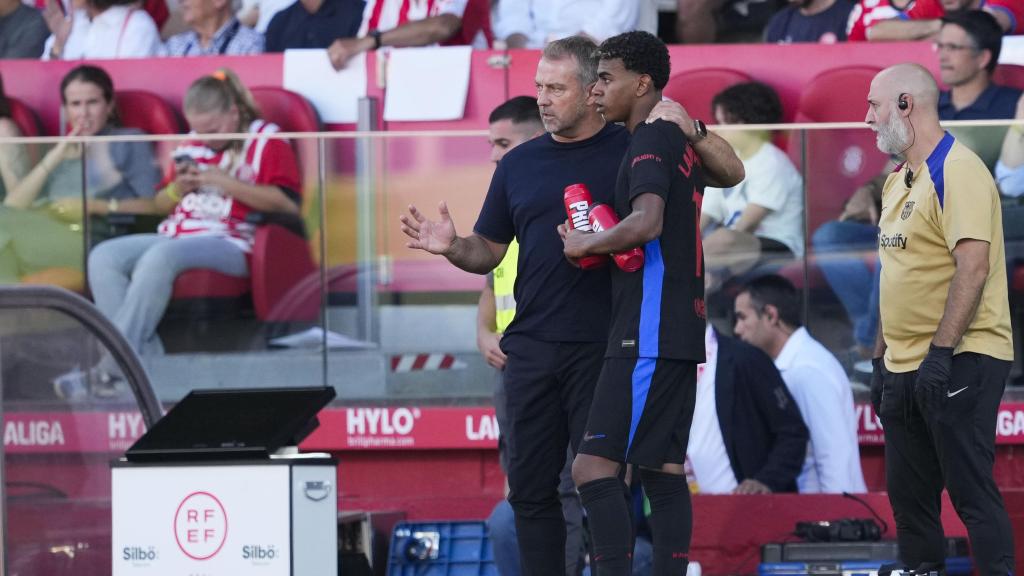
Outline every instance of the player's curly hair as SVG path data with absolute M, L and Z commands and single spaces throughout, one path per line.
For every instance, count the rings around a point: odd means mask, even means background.
M 631 31 L 606 39 L 598 48 L 598 58 L 604 60 L 621 59 L 626 69 L 640 74 L 646 74 L 650 76 L 656 89 L 661 91 L 668 82 L 671 69 L 669 52 L 663 41 L 646 31 Z
M 717 108 L 721 107 L 727 123 L 732 124 L 776 124 L 782 122 L 782 106 L 778 95 L 774 89 L 767 85 L 759 82 L 746 82 L 733 85 L 716 94 L 712 100 L 712 115 Z

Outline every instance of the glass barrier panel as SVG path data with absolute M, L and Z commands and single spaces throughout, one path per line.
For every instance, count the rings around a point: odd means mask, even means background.
M 0 309 L 0 384 L 3 393 L 4 479 L 6 518 L 5 550 L 8 573 L 33 576 L 111 573 L 110 460 L 121 454 L 144 429 L 144 421 L 125 379 L 110 354 L 92 332 L 63 312 L 45 309 Z
M 705 264 L 706 298 L 708 318 L 722 333 L 732 334 L 735 322 L 735 299 L 746 283 L 760 275 L 775 273 L 788 277 L 800 277 L 803 273 L 805 200 L 802 173 L 804 142 L 801 132 L 752 130 L 734 126 L 718 128 L 718 133 L 736 149 L 744 164 L 746 177 L 743 182 L 731 188 L 706 187 L 702 203 L 701 227 Z
M 807 301 L 805 323 L 814 336 L 833 353 L 851 376 L 867 383 L 871 370 L 870 359 L 873 351 L 878 320 L 877 275 L 877 217 L 881 204 L 881 186 L 894 164 L 876 146 L 874 133 L 865 129 L 808 130 L 804 132 L 805 146 L 804 178 L 806 183 L 808 247 L 805 275 L 799 280 Z
M 878 327 L 878 237 L 877 219 L 881 206 L 881 190 L 886 178 L 896 166 L 896 161 L 879 151 L 874 133 L 864 128 L 810 129 L 803 132 L 807 207 L 807 253 L 805 275 L 797 285 L 803 292 L 806 304 L 805 325 L 841 362 L 853 381 L 868 384 L 871 370 L 870 362 Z M 957 126 L 949 127 L 950 134 L 978 155 L 990 170 L 994 170 L 1008 133 L 1006 126 Z M 1020 242 L 1013 231 L 1017 200 L 1006 193 L 1014 186 L 1006 179 L 1000 191 L 1004 223 L 1004 237 L 1011 301 L 1014 301 L 1012 278 L 1015 263 L 1020 261 Z M 1018 151 L 1019 162 L 1024 162 L 1024 152 Z M 1007 154 L 1014 151 L 1006 144 Z
M 82 216 L 83 178 L 83 155 L 81 146 L 44 145 L 32 143 L 10 143 L 0 145 L 0 152 L 7 156 L 4 161 L 17 180 L 9 189 L 2 185 L 3 197 L 0 206 L 0 284 L 31 283 L 58 285 L 81 293 L 85 287 L 84 260 L 85 226 Z
M 477 304 L 485 278 L 454 269 L 444 258 L 409 249 L 398 219 L 413 204 L 434 219 L 439 201 L 446 201 L 460 234 L 471 233 L 493 171 L 485 135 L 481 134 L 357 135 L 335 133 L 292 139 L 301 178 L 297 218 L 253 222 L 257 240 L 238 275 L 184 271 L 175 275 L 165 312 L 154 314 L 156 339 L 136 343 L 162 402 L 174 402 L 193 388 L 329 384 L 338 388 L 338 404 L 489 405 L 496 373 L 478 352 L 475 337 Z M 860 127 L 758 130 L 734 126 L 714 128 L 745 155 L 748 180 L 734 189 L 705 191 L 703 243 L 709 279 L 708 319 L 729 335 L 735 328 L 735 297 L 742 284 L 760 273 L 779 273 L 799 289 L 805 325 L 840 361 L 854 380 L 863 380 L 877 319 L 872 316 L 877 238 L 871 218 L 878 203 L 875 193 L 891 163 L 877 148 L 873 131 Z M 122 329 L 133 330 L 116 312 L 127 296 L 104 300 L 114 276 L 100 272 L 105 258 L 125 262 L 113 248 L 134 238 L 154 236 L 165 215 L 152 197 L 112 196 L 110 190 L 128 183 L 96 175 L 116 164 L 128 144 L 152 150 L 161 173 L 172 173 L 175 143 L 91 142 L 79 156 L 60 160 L 78 165 L 64 176 L 67 184 L 39 193 L 28 207 L 0 207 L 0 282 L 39 282 L 62 285 L 91 296 Z M 1000 153 L 1020 156 L 1006 165 L 1024 164 L 1024 137 L 1014 128 L 973 125 L 950 129 L 993 168 Z M 1016 304 L 1014 284 L 1024 242 L 1017 203 L 1024 181 L 1008 168 L 1000 180 L 1011 301 Z M 759 199 L 774 207 L 751 231 L 738 230 L 746 205 Z M 23 154 L 38 165 L 54 151 L 54 146 L 28 143 Z M 135 302 L 160 307 L 161 291 L 149 291 Z M 34 262 L 35 258 L 63 258 L 65 262 Z M 97 278 L 86 291 L 86 270 Z
M 347 401 L 402 404 L 489 404 L 496 371 L 485 363 L 476 348 L 476 306 L 486 278 L 459 270 L 442 257 L 407 248 L 398 218 L 413 204 L 429 218 L 438 219 L 438 203 L 446 201 L 460 235 L 470 233 L 484 198 L 493 168 L 485 135 L 475 136 L 407 136 L 366 139 L 357 143 L 357 166 L 372 166 L 372 178 L 356 178 L 349 187 L 328 186 L 326 204 L 330 288 L 327 316 L 332 331 L 373 343 L 371 350 L 331 350 L 328 354 L 328 380 Z M 346 286 L 352 295 L 347 303 L 341 297 Z M 366 298 L 373 303 L 372 309 L 366 309 Z M 335 240 L 340 233 L 348 242 Z

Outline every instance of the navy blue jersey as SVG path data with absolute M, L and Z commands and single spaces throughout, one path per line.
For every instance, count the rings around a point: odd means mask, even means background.
M 612 322 L 607 352 L 608 357 L 662 358 L 705 362 L 704 335 L 705 323 L 703 258 L 699 224 L 704 182 L 699 157 L 677 125 L 662 120 L 651 124 L 639 124 L 619 169 L 613 206 L 621 220 L 632 212 L 632 201 L 641 194 L 650 193 L 658 195 L 665 203 L 661 235 L 644 245 L 644 268 L 630 273 L 612 267 Z
M 846 0 L 837 0 L 832 6 L 820 13 L 808 16 L 801 13 L 798 6 L 789 6 L 776 13 L 765 27 L 764 40 L 769 43 L 796 43 L 809 42 L 834 43 L 846 40 L 849 16 L 854 5 Z
M 526 335 L 536 339 L 555 342 L 603 342 L 607 338 L 609 322 L 610 286 L 608 267 L 586 272 L 569 264 L 563 254 L 563 244 L 555 228 L 567 219 L 563 199 L 564 187 L 583 182 L 589 189 L 595 203 L 609 203 L 613 197 L 616 172 L 629 143 L 629 132 L 620 126 L 606 125 L 600 132 L 585 141 L 561 144 L 547 134 L 522 144 L 509 152 L 498 165 L 474 230 L 477 234 L 495 242 L 506 244 L 517 238 L 520 248 L 514 293 L 517 313 L 505 333 Z

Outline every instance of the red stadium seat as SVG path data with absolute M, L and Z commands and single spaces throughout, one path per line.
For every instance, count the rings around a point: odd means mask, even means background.
M 845 202 L 857 188 L 881 172 L 887 160 L 886 156 L 877 149 L 874 134 L 866 126 L 862 129 L 828 130 L 807 130 L 806 140 L 796 133 L 790 135 L 789 153 L 799 168 L 806 160 L 805 173 L 809 230 L 813 232 L 822 223 L 838 216 Z M 870 82 L 880 69 L 869 67 L 858 66 L 833 69 L 820 74 L 810 81 L 801 95 L 796 116 L 796 122 L 863 122 L 867 107 L 866 99 Z
M 18 127 L 22 134 L 27 137 L 36 137 L 42 134 L 41 124 L 37 115 L 33 110 L 19 100 L 7 97 L 11 111 L 11 118 Z
M 823 72 L 812 79 L 802 92 L 796 116 L 796 122 L 862 122 L 865 116 L 867 95 L 871 80 L 881 69 L 865 66 L 851 66 L 839 67 Z
M 237 300 L 249 297 L 257 319 L 267 322 L 284 321 L 315 320 L 318 309 L 319 299 L 307 298 L 302 306 L 290 303 L 286 297 L 303 279 L 315 277 L 317 268 L 310 255 L 309 246 L 304 236 L 294 229 L 278 224 L 265 223 L 256 228 L 253 250 L 249 257 L 250 269 L 250 278 L 243 278 L 226 275 L 209 269 L 189 269 L 178 276 L 174 285 L 173 298 L 179 305 L 188 301 L 218 299 Z
M 798 167 L 804 166 L 803 173 L 805 180 L 808 229 L 811 234 L 822 224 L 839 216 L 846 201 L 857 188 L 879 174 L 888 158 L 877 149 L 874 134 L 866 126 L 862 129 L 824 130 L 810 130 L 790 133 L 788 147 L 790 156 Z M 871 80 L 881 69 L 864 66 L 852 66 L 833 69 L 822 73 L 811 80 L 802 92 L 795 118 L 797 123 L 846 122 L 863 122 L 867 107 L 866 99 Z M 828 285 L 819 269 L 813 265 L 813 255 L 808 244 L 809 255 L 812 260 L 807 272 L 808 283 L 805 287 L 803 265 L 788 264 L 780 273 L 800 287 L 810 288 Z
M 713 124 L 713 112 L 710 106 L 714 96 L 724 89 L 735 84 L 752 81 L 751 77 L 743 72 L 724 68 L 705 68 L 691 71 L 672 76 L 663 91 L 663 95 L 681 104 L 693 118 L 709 118 L 708 124 Z
M 183 123 L 173 107 L 159 96 L 150 92 L 135 90 L 124 90 L 115 92 L 115 101 L 122 126 L 137 128 L 148 134 L 182 134 Z
M 1024 66 L 1008 64 L 1000 64 L 996 66 L 992 79 L 993 83 L 1009 86 L 1020 89 L 1024 89 Z
M 11 118 L 21 132 L 23 136 L 30 137 L 37 137 L 43 135 L 42 125 L 38 116 L 33 109 L 17 99 L 7 97 L 10 108 Z M 27 144 L 26 150 L 30 164 L 34 164 L 38 161 L 40 153 L 40 146 L 37 144 Z
M 278 125 L 284 132 L 319 132 L 323 127 L 315 108 L 301 95 L 283 88 L 282 87 L 254 87 L 250 89 L 254 99 L 261 112 L 263 118 Z
M 155 93 L 138 90 L 123 90 L 115 92 L 115 101 L 121 125 L 127 127 L 138 129 L 147 134 L 155 135 L 181 134 L 185 125 L 174 107 Z M 153 147 L 155 156 L 162 167 L 168 161 L 173 150 L 179 142 L 166 141 L 155 143 Z
M 285 132 L 320 132 L 323 126 L 316 109 L 300 94 L 278 87 L 255 87 L 250 90 L 263 118 L 277 125 Z M 314 181 L 317 173 L 316 168 L 317 148 L 315 139 L 292 140 L 300 170 L 306 181 Z

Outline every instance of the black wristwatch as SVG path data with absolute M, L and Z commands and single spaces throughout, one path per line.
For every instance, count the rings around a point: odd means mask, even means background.
M 698 119 L 693 119 L 695 135 L 690 139 L 694 143 L 699 142 L 706 138 L 708 134 L 707 128 L 704 122 Z
M 378 50 L 382 45 L 382 32 L 379 30 L 374 30 L 369 34 L 373 38 L 374 44 L 372 50 Z

